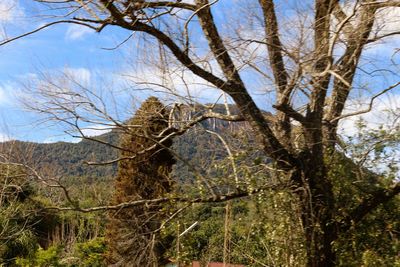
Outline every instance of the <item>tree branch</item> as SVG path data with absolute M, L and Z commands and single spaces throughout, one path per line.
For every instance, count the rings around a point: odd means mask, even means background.
M 173 40 L 162 31 L 139 21 L 135 21 L 131 23 L 124 20 L 123 16 L 113 4 L 105 0 L 100 0 L 104 6 L 116 20 L 115 24 L 130 30 L 144 32 L 154 37 L 171 50 L 176 59 L 195 74 L 204 79 L 231 96 L 238 106 L 243 116 L 250 124 L 256 132 L 258 137 L 263 144 L 266 152 L 275 160 L 279 163 L 281 168 L 286 169 L 290 169 L 297 161 L 285 148 L 276 137 L 269 124 L 264 117 L 252 98 L 247 91 L 237 71 L 229 57 L 220 39 L 219 41 L 214 40 L 209 44 L 219 62 L 225 66 L 223 69 L 230 80 L 226 81 L 223 80 L 195 64 L 185 52 L 181 50 Z M 210 33 L 213 37 L 217 32 L 214 24 L 214 29 Z M 205 0 L 197 0 L 204 4 Z M 210 15 L 205 14 L 203 18 Z M 222 52 L 222 55 L 217 54 Z M 202 9 L 201 11 L 207 12 Z
M 336 74 L 330 101 L 329 106 L 324 119 L 326 121 L 332 121 L 341 115 L 350 92 L 351 88 L 349 85 L 352 85 L 357 66 L 360 59 L 363 48 L 367 42 L 375 20 L 376 8 L 368 6 L 363 6 L 360 17 L 361 16 L 359 24 L 355 27 L 356 31 L 351 34 L 348 39 L 348 45 L 340 61 L 338 61 L 335 72 Z M 325 138 L 332 146 L 336 139 L 336 135 L 338 120 L 337 120 L 332 123 L 328 123 L 326 129 L 325 134 L 326 134 Z
M 342 222 L 340 229 L 342 233 L 348 232 L 353 225 L 358 223 L 368 214 L 380 205 L 386 203 L 392 199 L 397 195 L 400 194 L 400 182 L 397 182 L 392 188 L 388 189 L 381 189 L 376 191 L 362 201 L 357 207 L 352 210 L 349 214 Z
M 397 82 L 397 83 L 383 90 L 379 93 L 373 96 L 370 101 L 368 108 L 359 111 L 346 114 L 344 114 L 335 118 L 334 118 L 329 122 L 332 123 L 338 121 L 344 118 L 354 116 L 359 115 L 370 112 L 372 109 L 375 99 L 389 91 L 395 88 L 400 85 L 400 82 Z
M 294 109 L 293 108 L 292 106 L 283 104 L 279 104 L 281 105 L 273 105 L 273 109 L 274 108 L 284 113 L 291 118 L 301 123 L 305 123 L 306 122 L 306 118 L 300 113 Z
M 56 21 L 49 23 L 48 23 L 31 31 L 25 33 L 9 39 L 3 40 L 5 41 L 0 42 L 0 46 L 2 46 L 6 44 L 22 38 L 33 34 L 38 32 L 51 26 L 58 24 L 66 24 L 64 23 L 76 24 L 91 28 L 92 29 L 96 31 L 98 31 L 98 28 L 88 24 L 82 22 L 71 20 L 58 20 L 60 21 Z
M 250 191 L 237 191 L 233 193 L 224 195 L 218 195 L 210 197 L 189 198 L 185 197 L 166 197 L 154 199 L 144 199 L 136 200 L 128 202 L 120 203 L 116 205 L 109 205 L 93 207 L 89 208 L 73 207 L 46 207 L 45 210 L 72 211 L 76 211 L 85 213 L 92 212 L 110 210 L 118 210 L 130 208 L 138 206 L 166 203 L 169 202 L 176 202 L 192 204 L 197 203 L 215 203 L 224 202 L 229 200 L 242 198 L 251 196 L 262 192 L 266 190 L 278 190 L 283 189 L 287 186 L 281 185 L 267 185 L 262 187 L 257 188 Z
M 244 89 L 244 85 L 242 80 L 237 69 L 234 64 L 224 44 L 215 24 L 214 19 L 211 13 L 210 5 L 208 0 L 196 0 L 196 4 L 197 4 L 199 8 L 197 13 L 199 20 L 200 24 L 209 44 L 211 50 L 219 65 L 228 81 L 231 81 L 239 85 Z
M 275 80 L 278 90 L 282 94 L 287 84 L 288 76 L 284 63 L 282 53 L 282 44 L 279 37 L 279 31 L 277 19 L 274 4 L 272 0 L 259 0 L 264 16 L 264 24 L 266 37 L 267 41 L 266 44 L 269 54 L 270 64 Z M 287 94 L 284 96 L 285 100 L 281 100 L 282 103 L 287 104 L 289 100 L 289 95 Z
M 194 11 L 196 10 L 196 6 L 195 5 L 183 2 L 163 1 L 157 1 L 155 2 L 144 2 L 142 3 L 138 2 L 133 4 L 135 8 L 139 9 L 150 8 L 170 7 L 175 8 L 179 8 Z
M 159 135 L 152 138 L 158 140 L 153 145 L 142 150 L 134 153 L 134 155 L 127 157 L 122 157 L 108 161 L 102 162 L 85 162 L 86 164 L 91 165 L 104 165 L 113 164 L 123 160 L 130 160 L 135 158 L 139 155 L 146 153 L 155 149 L 159 145 L 167 142 L 174 137 L 179 136 L 183 134 L 197 124 L 208 119 L 216 118 L 217 119 L 234 122 L 244 121 L 243 117 L 239 115 L 226 115 L 210 111 L 206 113 L 193 119 L 185 125 L 179 129 L 172 126 L 168 127 L 161 131 Z M 104 144 L 104 141 L 98 140 L 94 138 L 88 139 L 94 141 L 99 142 Z

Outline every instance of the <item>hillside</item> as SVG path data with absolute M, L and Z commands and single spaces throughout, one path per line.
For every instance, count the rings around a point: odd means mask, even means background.
M 32 166 L 41 171 L 60 177 L 85 177 L 90 179 L 107 180 L 115 174 L 117 169 L 117 164 L 110 164 L 102 166 L 89 166 L 85 162 L 104 162 L 118 158 L 118 151 L 110 146 L 89 140 L 83 140 L 77 143 L 58 142 L 54 143 L 37 143 L 18 141 L 0 143 L 0 153 L 12 154 L 17 160 L 27 162 Z M 174 139 L 173 149 L 179 159 L 183 159 L 189 163 L 198 164 L 202 163 L 207 165 L 212 159 L 220 159 L 226 157 L 226 153 L 225 149 L 218 138 L 205 131 L 212 130 L 222 134 L 227 138 L 232 135 L 242 134 L 246 134 L 246 139 L 251 138 L 248 133 L 248 127 L 243 123 L 229 123 L 216 119 L 212 119 L 201 123 L 183 135 Z M 118 133 L 114 131 L 95 137 L 95 138 L 109 144 L 118 144 Z M 183 162 L 178 159 L 178 161 L 175 172 L 179 180 L 184 180 L 187 175 L 188 169 Z M 198 115 L 201 111 L 187 112 L 183 107 L 182 109 L 186 116 L 191 116 Z M 223 113 L 225 108 L 223 105 L 216 105 L 214 111 Z M 231 112 L 237 114 L 238 110 L 231 106 Z
M 37 143 L 17 141 L 9 142 L 0 144 L 0 150 L 4 153 L 11 153 L 20 160 L 24 161 L 41 171 L 52 172 L 57 176 L 64 176 L 73 177 L 81 176 L 104 177 L 112 176 L 116 170 L 116 164 L 105 166 L 89 166 L 84 162 L 89 161 L 102 161 L 109 160 L 116 157 L 116 151 L 110 147 L 99 143 L 87 140 L 83 140 L 78 143 L 57 142 L 55 143 Z M 98 137 L 98 138 L 107 142 L 116 143 L 118 136 L 114 133 L 108 133 Z
M 265 253 L 264 246 L 268 243 L 280 262 L 284 262 L 288 255 L 305 261 L 301 228 L 298 215 L 297 200 L 289 195 L 289 190 L 281 190 L 278 195 L 274 190 L 268 190 L 255 196 L 226 203 L 211 203 L 194 205 L 168 224 L 162 236 L 170 245 L 165 253 L 172 258 L 176 255 L 176 232 L 188 227 L 196 221 L 200 224 L 181 240 L 183 260 L 189 261 L 193 259 L 223 261 L 221 245 L 226 237 L 225 233 L 227 209 L 231 209 L 230 220 L 230 239 L 233 245 L 231 256 L 232 261 L 254 267 L 253 257 L 274 266 Z M 172 150 L 178 160 L 173 172 L 177 187 L 176 193 L 191 195 L 208 194 L 210 187 L 219 195 L 236 188 L 235 178 L 239 178 L 239 187 L 251 189 L 274 179 L 263 169 L 268 160 L 260 151 L 248 126 L 244 123 L 229 123 L 218 120 L 209 120 L 198 125 L 183 135 L 175 138 Z M 62 143 L 42 144 L 17 141 L 0 144 L 0 151 L 14 156 L 15 160 L 24 161 L 51 177 L 63 177 L 63 185 L 67 186 L 71 198 L 82 207 L 94 207 L 108 204 L 113 192 L 113 182 L 118 164 L 103 166 L 88 166 L 84 161 L 105 161 L 117 158 L 118 152 L 106 145 L 87 140 L 76 143 Z M 17 211 L 27 217 L 32 225 L 29 229 L 36 238 L 32 242 L 39 242 L 43 250 L 38 250 L 33 259 L 25 259 L 26 262 L 37 261 L 49 255 L 41 253 L 52 253 L 57 264 L 67 259 L 79 260 L 80 264 L 59 266 L 102 266 L 102 254 L 105 250 L 104 234 L 106 213 L 38 213 L 41 218 L 33 217 L 29 213 L 33 204 L 37 209 L 44 205 L 70 206 L 60 189 L 45 188 L 35 188 L 31 202 L 24 202 L 22 211 Z M 392 262 L 398 250 L 398 234 L 399 225 L 398 198 L 377 209 L 356 228 L 338 241 L 338 254 L 344 267 L 351 259 L 357 267 L 366 254 L 372 251 L 374 257 L 386 262 Z M 383 178 L 365 170 L 362 181 L 355 171 L 356 167 L 352 161 L 338 152 L 334 160 L 339 162 L 340 168 L 332 170 L 335 194 L 341 203 L 345 203 L 349 207 L 362 196 L 376 190 L 377 186 L 385 182 Z M 226 140 L 237 165 L 236 177 L 226 150 L 218 136 L 206 131 L 213 130 Z M 113 144 L 118 144 L 118 133 L 114 131 L 95 138 Z M 0 211 L 0 219 L 10 217 L 6 212 Z M 352 248 L 347 246 L 347 238 L 353 239 Z M 0 257 L 0 266 L 3 258 L 13 258 L 2 253 Z M 22 251 L 8 245 L 10 252 Z M 282 237 L 288 234 L 289 246 Z M 357 251 L 357 256 L 348 254 L 348 251 Z M 46 266 L 37 262 L 28 266 Z M 253 258 L 248 258 L 243 251 L 249 254 Z M 21 252 L 19 256 L 28 257 Z M 203 181 L 207 179 L 207 188 Z

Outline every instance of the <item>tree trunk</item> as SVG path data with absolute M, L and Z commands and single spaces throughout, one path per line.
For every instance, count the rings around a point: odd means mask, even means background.
M 322 157 L 316 157 L 310 155 L 304 158 L 304 164 L 302 170 L 298 173 L 301 173 L 302 186 L 300 196 L 300 201 L 302 216 L 302 220 L 305 236 L 307 255 L 307 267 L 329 267 L 335 265 L 336 257 L 333 246 L 333 242 L 337 239 L 338 235 L 334 221 L 335 206 L 332 185 L 327 177 L 327 172 Z

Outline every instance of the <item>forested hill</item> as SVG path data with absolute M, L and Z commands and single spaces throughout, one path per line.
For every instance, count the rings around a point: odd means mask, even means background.
M 0 152 L 5 153 L 11 153 L 20 160 L 25 161 L 40 171 L 50 172 L 56 176 L 71 177 L 78 177 L 85 176 L 94 179 L 108 179 L 114 175 L 117 168 L 117 164 L 106 165 L 102 166 L 90 166 L 85 163 L 89 161 L 102 162 L 116 159 L 118 155 L 118 151 L 109 146 L 90 140 L 83 140 L 77 143 L 60 142 L 54 143 L 37 143 L 17 141 L 0 143 Z M 226 153 L 220 140 L 215 136 L 211 135 L 205 131 L 206 129 L 215 131 L 225 136 L 236 133 L 249 133 L 248 128 L 244 123 L 230 123 L 215 119 L 210 119 L 193 128 L 182 136 L 175 138 L 173 149 L 179 156 L 190 162 L 197 164 L 201 161 L 207 163 L 208 159 L 225 157 Z M 118 133 L 113 131 L 96 137 L 106 143 L 118 144 Z M 178 159 L 177 174 L 180 180 L 185 173 L 188 167 L 180 166 L 182 164 Z M 213 111 L 224 113 L 225 106 L 221 105 L 217 105 Z M 231 107 L 232 114 L 238 114 L 237 110 Z M 199 115 L 199 112 L 194 112 L 189 116 L 194 116 Z
M 88 140 L 83 140 L 77 143 L 60 142 L 52 143 L 37 143 L 17 141 L 7 142 L 0 144 L 0 150 L 4 153 L 11 154 L 19 161 L 23 160 L 38 170 L 52 173 L 57 176 L 65 176 L 69 177 L 74 176 L 89 176 L 94 178 L 103 177 L 110 177 L 116 172 L 116 164 L 103 166 L 89 166 L 84 162 L 91 161 L 104 161 L 116 158 L 117 152 L 109 146 Z M 109 143 L 116 143 L 118 138 L 116 133 L 112 132 L 95 137 Z

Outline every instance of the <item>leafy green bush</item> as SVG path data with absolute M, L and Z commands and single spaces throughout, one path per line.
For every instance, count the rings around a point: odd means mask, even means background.
M 99 237 L 101 238 L 95 238 L 86 242 L 82 243 L 77 243 L 75 247 L 75 252 L 76 256 L 80 259 L 80 263 L 79 266 L 96 267 L 105 266 L 104 262 L 103 253 L 105 252 L 106 248 L 106 243 L 103 237 Z
M 28 258 L 19 258 L 15 261 L 17 266 L 30 267 L 36 266 L 47 267 L 62 267 L 67 265 L 65 265 L 60 263 L 61 256 L 62 256 L 63 247 L 58 245 L 54 245 L 49 247 L 49 248 L 45 250 L 41 248 L 38 249 L 35 254 Z

